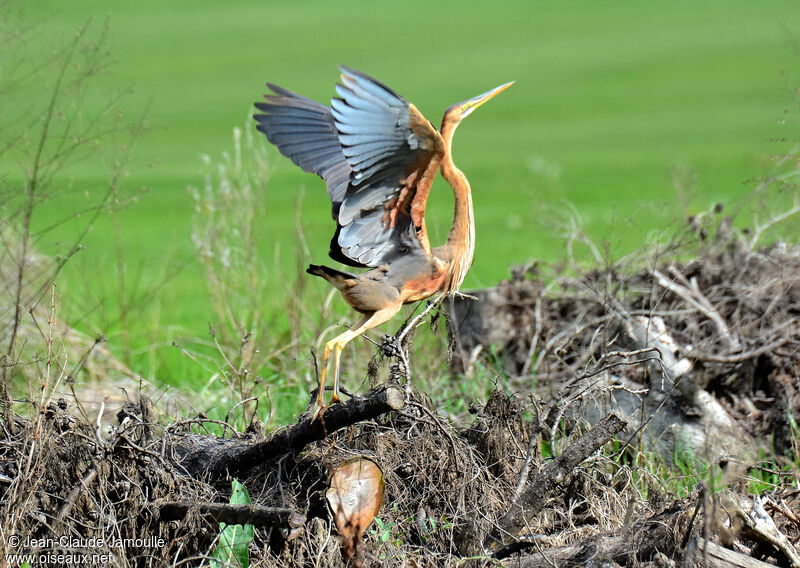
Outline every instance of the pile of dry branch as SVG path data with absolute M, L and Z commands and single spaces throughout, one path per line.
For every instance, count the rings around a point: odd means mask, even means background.
M 480 299 L 455 298 L 449 307 L 451 328 L 456 330 L 454 368 L 467 372 L 480 354 L 491 351 L 496 363 L 520 386 L 529 385 L 532 373 L 542 396 L 559 400 L 561 417 L 581 417 L 592 423 L 613 410 L 629 418 L 627 432 L 670 461 L 686 458 L 714 461 L 729 455 L 752 459 L 761 454 L 797 455 L 797 432 L 793 417 L 800 416 L 800 250 L 777 244 L 762 250 L 754 250 L 749 239 L 727 227 L 724 216 L 712 241 L 703 227 L 689 226 L 693 233 L 683 241 L 677 239 L 632 270 L 630 258 L 604 269 L 588 270 L 577 275 L 549 278 L 547 284 L 530 268 L 517 270 L 511 279 L 491 289 L 471 293 Z M 691 255 L 687 258 L 687 242 L 692 244 Z
M 619 265 L 544 282 L 526 270 L 494 289 L 477 293 L 481 301 L 458 298 L 448 308 L 456 346 L 454 364 L 469 373 L 483 351 L 502 361 L 519 390 L 513 396 L 496 390 L 488 401 L 471 405 L 472 421 L 460 428 L 447 421 L 425 394 L 388 385 L 329 409 L 318 422 L 301 415 L 296 423 L 266 437 L 257 422 L 243 435 L 226 428 L 224 437 L 199 433 L 210 421 L 200 417 L 170 423 L 158 418 L 145 397 L 124 406 L 110 436 L 71 413 L 72 400 L 50 404 L 34 417 L 5 421 L 0 432 L 0 542 L 5 552 L 53 553 L 56 539 L 67 536 L 92 545 L 90 553 L 110 555 L 109 565 L 146 567 L 182 563 L 201 565 L 217 547 L 221 522 L 256 526 L 249 548 L 250 565 L 334 567 L 348 563 L 367 566 L 657 566 L 692 565 L 725 566 L 800 565 L 795 546 L 800 534 L 800 491 L 795 489 L 800 331 L 800 252 L 779 247 L 756 251 L 740 238 L 718 238 L 685 262 L 676 250 L 631 270 Z M 332 470 L 355 457 L 368 458 L 382 470 L 385 487 L 377 519 L 344 551 L 325 495 Z M 670 466 L 696 463 L 719 464 L 721 477 L 690 477 L 682 497 L 669 482 Z M 743 475 L 753 469 L 773 475 L 772 491 L 754 499 L 747 495 Z M 229 505 L 232 476 L 247 487 L 253 505 Z M 663 465 L 663 477 L 642 465 L 644 458 Z

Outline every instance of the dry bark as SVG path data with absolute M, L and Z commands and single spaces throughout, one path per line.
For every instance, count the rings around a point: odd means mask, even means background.
M 389 386 L 375 389 L 360 397 L 355 397 L 344 403 L 330 407 L 314 421 L 307 412 L 295 424 L 272 435 L 269 439 L 254 444 L 238 439 L 222 439 L 206 436 L 184 437 L 176 451 L 180 455 L 179 464 L 194 477 L 205 475 L 218 479 L 231 475 L 236 476 L 248 471 L 262 463 L 288 453 L 296 453 L 312 442 L 322 440 L 335 431 L 404 407 L 403 393 L 398 388 Z
M 693 540 L 690 546 L 686 559 L 686 565 L 690 567 L 717 568 L 774 568 L 774 565 L 758 560 L 746 555 L 724 547 L 707 540 L 698 537 Z

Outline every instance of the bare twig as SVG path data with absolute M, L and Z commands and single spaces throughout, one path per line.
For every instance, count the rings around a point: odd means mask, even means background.
M 626 426 L 627 422 L 612 414 L 597 424 L 582 437 L 571 445 L 556 459 L 546 464 L 528 484 L 517 500 L 499 522 L 497 531 L 490 538 L 498 543 L 502 543 L 510 537 L 514 538 L 547 503 L 547 499 L 567 478 L 574 468 L 596 451 Z
M 38 143 L 25 187 L 25 203 L 22 214 L 22 225 L 17 262 L 17 271 L 14 296 L 14 312 L 8 344 L 5 351 L 8 358 L 13 360 L 21 320 L 23 303 L 23 287 L 26 271 L 33 212 L 35 208 L 39 178 L 45 146 L 49 138 L 48 134 L 55 112 L 56 104 L 61 94 L 62 83 L 75 53 L 90 24 L 91 19 L 78 30 L 72 43 L 63 53 L 63 60 L 56 75 L 47 108 L 44 113 Z M 0 402 L 3 406 L 5 422 L 11 424 L 11 402 L 7 386 L 11 367 L 5 365 L 2 369 L 2 381 L 0 381 Z
M 258 526 L 301 526 L 305 520 L 306 516 L 292 509 L 254 505 L 243 505 L 208 503 L 195 503 L 179 501 L 162 503 L 157 505 L 160 521 L 165 522 L 182 519 L 192 512 L 201 516 L 209 518 L 215 522 L 223 522 L 229 524 L 250 524 Z
M 525 362 L 520 373 L 521 376 L 527 376 L 530 370 L 542 331 L 542 305 L 544 296 L 554 283 L 552 283 L 541 289 L 538 294 L 535 305 L 534 314 L 535 327 Z
M 750 250 L 754 250 L 758 242 L 765 232 L 772 227 L 784 221 L 790 217 L 799 213 L 800 213 L 800 201 L 796 198 L 793 203 L 793 207 L 779 214 L 763 223 L 759 223 L 756 219 L 751 238 L 748 244 Z
M 442 425 L 438 417 L 423 405 L 414 401 L 407 403 L 419 409 L 429 416 L 435 425 L 445 436 L 449 442 L 451 450 L 451 454 L 456 471 L 460 474 L 462 473 L 458 463 L 458 453 L 453 439 L 450 433 L 446 427 Z
M 56 517 L 59 522 L 63 522 L 67 517 L 75 503 L 78 497 L 97 476 L 97 470 L 93 466 L 82 478 L 78 484 L 72 489 L 65 500 Z
M 721 363 L 736 363 L 756 358 L 762 355 L 772 352 L 778 348 L 793 340 L 788 335 L 769 343 L 758 348 L 731 355 L 725 355 L 707 354 L 696 352 L 687 353 L 687 358 L 699 361 Z
M 539 441 L 541 429 L 537 416 L 535 431 L 531 432 L 524 465 L 520 474 L 518 481 L 511 499 L 511 502 L 517 502 L 522 492 L 526 486 L 536 448 Z
M 396 353 L 402 364 L 406 380 L 405 385 L 405 400 L 407 404 L 411 399 L 412 394 L 411 379 L 411 372 L 408 358 L 408 354 L 405 347 L 405 341 L 410 332 L 414 330 L 422 319 L 438 305 L 444 297 L 445 293 L 441 293 L 433 300 L 428 302 L 426 307 L 423 311 L 408 322 L 396 335 L 394 339 Z
M 653 270 L 653 274 L 656 278 L 659 285 L 666 289 L 671 291 L 709 318 L 716 326 L 726 348 L 732 351 L 737 351 L 740 347 L 739 340 L 730 331 L 724 320 L 706 297 L 701 292 L 695 278 L 688 280 L 672 265 L 668 268 L 675 278 L 681 281 L 681 284 L 669 278 L 657 269 Z
M 99 447 L 103 447 L 104 443 L 101 432 L 102 423 L 102 419 L 105 408 L 105 401 L 101 401 L 99 410 L 97 414 L 95 426 L 95 438 L 97 443 Z
M 222 434 L 224 435 L 228 429 L 234 437 L 240 436 L 239 432 L 231 425 L 227 422 L 219 420 L 204 418 L 198 418 L 194 419 L 185 419 L 170 425 L 166 430 L 169 433 L 177 431 L 179 427 L 194 424 L 213 424 L 222 427 Z

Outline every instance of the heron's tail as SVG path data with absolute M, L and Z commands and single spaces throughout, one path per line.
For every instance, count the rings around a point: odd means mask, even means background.
M 324 278 L 326 280 L 338 289 L 341 289 L 353 285 L 355 282 L 355 275 L 325 266 L 311 264 L 307 269 L 307 273 Z

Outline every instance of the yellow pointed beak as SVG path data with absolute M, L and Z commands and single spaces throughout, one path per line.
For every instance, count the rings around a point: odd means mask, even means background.
M 470 99 L 460 104 L 461 110 L 461 118 L 466 116 L 485 103 L 514 84 L 514 80 L 499 86 L 491 90 Z

